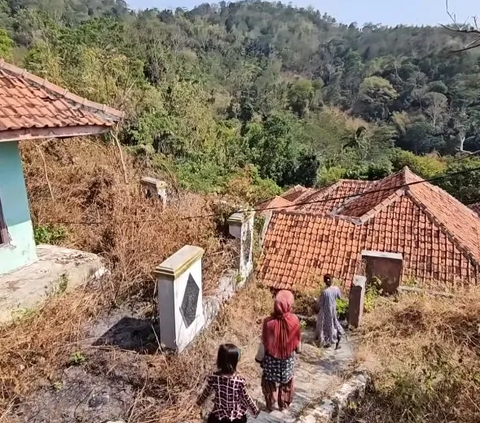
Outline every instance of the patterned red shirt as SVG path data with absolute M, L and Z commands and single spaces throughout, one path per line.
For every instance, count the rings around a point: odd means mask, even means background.
M 228 376 L 228 375 L 211 374 L 207 378 L 206 385 L 202 393 L 198 399 L 197 404 L 202 405 L 213 391 L 215 392 L 214 407 L 211 413 L 220 420 L 225 418 L 232 420 L 242 418 L 249 409 L 254 416 L 258 416 L 259 410 L 247 392 L 245 380 L 241 377 L 237 375 Z

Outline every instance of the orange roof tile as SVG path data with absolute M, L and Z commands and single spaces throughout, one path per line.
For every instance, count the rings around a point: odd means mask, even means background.
M 94 126 L 109 127 L 122 118 L 123 113 L 109 107 L 92 102 L 77 96 L 61 88 L 23 70 L 0 60 L 0 131 L 21 130 L 35 128 L 59 128 L 81 126 Z
M 374 183 L 370 181 L 356 180 L 340 180 L 328 187 L 313 191 L 311 194 L 295 202 L 300 203 L 296 209 L 298 210 L 320 214 L 326 214 L 331 212 L 345 201 L 344 197 L 347 197 L 359 194 L 363 192 Z
M 280 196 L 289 201 L 294 202 L 301 196 L 306 192 L 310 190 L 310 188 L 308 188 L 298 185 L 296 185 L 285 192 Z
M 311 195 L 319 191 L 319 189 L 311 188 L 305 188 L 300 195 L 296 196 L 297 197 L 293 200 L 290 200 L 295 204 L 301 204 Z
M 361 196 L 345 203 L 345 207 L 338 210 L 338 215 L 327 216 L 324 211 L 307 213 L 300 210 L 273 213 L 263 242 L 264 252 L 259 274 L 260 279 L 265 285 L 278 289 L 303 290 L 316 287 L 318 277 L 325 273 L 332 273 L 348 285 L 359 268 L 362 250 L 373 250 L 385 252 L 402 253 L 404 262 L 403 278 L 413 278 L 431 284 L 441 282 L 478 284 L 480 276 L 480 218 L 467 207 L 439 188 L 421 180 L 406 168 L 400 172 L 374 184 L 386 190 L 380 195 L 370 189 Z M 414 184 L 398 189 L 395 182 L 401 182 Z M 353 202 L 359 205 L 359 212 L 352 208 Z M 350 215 L 341 216 L 346 208 Z
M 370 185 L 360 196 L 346 201 L 338 214 L 355 217 L 360 217 L 376 207 L 393 194 L 403 185 L 407 183 L 405 169 L 402 170 L 383 179 L 372 183 Z
M 283 207 L 288 208 L 293 205 L 293 203 L 280 196 L 277 196 L 273 198 L 273 199 L 265 201 L 259 204 L 254 208 L 259 212 L 266 210 L 273 210 L 271 209 L 279 210 L 285 208 Z

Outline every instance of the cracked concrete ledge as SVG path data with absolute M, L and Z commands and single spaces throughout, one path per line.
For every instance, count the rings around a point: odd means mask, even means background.
M 71 291 L 92 281 L 100 278 L 108 272 L 101 258 L 97 255 L 82 251 L 70 249 L 52 245 L 38 245 L 37 250 L 38 260 L 6 274 L 0 276 L 0 325 L 7 324 L 22 316 L 27 312 L 41 306 L 50 296 Z
M 370 381 L 370 377 L 366 372 L 358 371 L 353 373 L 351 377 L 332 395 L 322 401 L 322 403 L 312 409 L 308 410 L 305 415 L 299 418 L 298 423 L 325 423 L 333 421 L 336 417 L 340 415 L 343 411 L 352 401 L 356 401 L 363 397 L 367 385 Z

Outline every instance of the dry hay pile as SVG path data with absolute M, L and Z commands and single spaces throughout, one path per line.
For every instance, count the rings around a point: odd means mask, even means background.
M 398 302 L 384 301 L 371 313 L 367 314 L 362 329 L 360 358 L 369 358 L 380 365 L 374 372 L 374 384 L 358 408 L 350 410 L 343 423 L 364 422 L 374 423 L 407 422 L 451 422 L 472 423 L 480 421 L 480 292 L 472 291 L 461 296 L 450 298 L 408 295 L 402 296 Z
M 73 139 L 63 141 L 55 140 L 42 147 L 45 165 L 37 143 L 22 143 L 22 153 L 33 220 L 38 225 L 50 224 L 67 228 L 68 238 L 62 243 L 67 246 L 97 253 L 106 258 L 115 274 L 115 280 L 129 285 L 151 280 L 151 271 L 172 253 L 188 243 L 205 248 L 205 265 L 204 290 L 209 291 L 216 282 L 209 272 L 220 262 L 224 269 L 231 261 L 230 251 L 218 235 L 215 220 L 211 217 L 201 218 L 212 214 L 212 203 L 206 198 L 191 194 L 183 194 L 162 213 L 159 201 L 147 201 L 140 189 L 139 180 L 144 176 L 150 176 L 154 171 L 135 161 L 131 155 L 125 155 L 126 173 L 123 172 L 117 148 L 90 140 Z
M 208 199 L 193 195 L 179 195 L 179 199 L 161 213 L 158 202 L 146 200 L 137 183 L 148 170 L 129 156 L 125 155 L 126 173 L 122 170 L 117 149 L 98 142 L 86 140 L 56 140 L 39 148 L 32 143 L 23 143 L 22 151 L 33 220 L 38 225 L 50 224 L 67 229 L 68 237 L 61 243 L 66 246 L 94 252 L 104 256 L 112 275 L 94 288 L 52 298 L 41 308 L 8 327 L 0 328 L 0 421 L 9 421 L 10 411 L 41 387 L 51 387 L 59 380 L 73 353 L 84 347 L 89 328 L 107 311 L 133 299 L 154 304 L 155 286 L 151 271 L 167 257 L 187 243 L 204 247 L 204 293 L 213 290 L 222 271 L 232 266 L 232 247 L 219 234 L 215 218 L 190 219 L 191 216 L 204 216 L 213 212 Z M 135 394 L 134 403 L 128 411 L 129 422 L 178 421 L 198 416 L 192 405 L 192 396 L 212 362 L 218 343 L 225 339 L 236 341 L 253 354 L 258 334 L 256 327 L 260 317 L 267 313 L 268 293 L 253 286 L 238 295 L 222 314 L 221 324 L 217 324 L 186 354 L 179 357 L 166 357 L 162 355 L 142 355 L 120 350 L 83 350 L 87 359 L 84 369 L 108 377 L 116 365 L 127 368 L 126 382 L 132 384 Z

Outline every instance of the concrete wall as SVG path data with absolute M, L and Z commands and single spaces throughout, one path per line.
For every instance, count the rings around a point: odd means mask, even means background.
M 402 273 L 402 269 L 403 263 L 401 259 L 394 259 L 386 257 L 375 257 L 371 256 L 365 258 L 366 262 L 366 271 L 367 281 L 369 281 L 373 278 L 378 278 L 381 282 L 381 287 L 384 293 L 388 294 L 392 294 L 396 292 L 400 284 Z
M 10 241 L 8 245 L 0 247 L 0 274 L 4 274 L 18 268 L 30 263 L 36 260 L 36 249 L 34 241 L 33 230 L 32 226 L 22 165 L 17 142 L 0 142 L 0 199 L 4 218 L 6 223 Z

